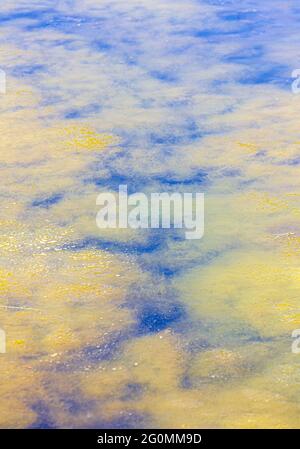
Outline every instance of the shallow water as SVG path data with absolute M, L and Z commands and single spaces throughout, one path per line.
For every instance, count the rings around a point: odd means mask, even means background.
M 296 1 L 231 1 L 161 0 L 97 1 L 93 0 L 39 1 L 17 0 L 0 6 L 2 37 L 0 66 L 7 74 L 7 93 L 1 95 L 1 150 L 0 327 L 6 331 L 7 353 L 0 355 L 0 427 L 197 428 L 300 427 L 300 356 L 291 352 L 291 332 L 300 327 L 300 262 L 299 125 L 300 97 L 291 92 L 291 72 L 300 66 L 298 41 L 300 9 Z M 174 230 L 99 230 L 96 226 L 96 197 L 100 191 L 115 191 L 120 183 L 126 183 L 131 191 L 205 192 L 205 233 L 203 239 L 190 241 Z

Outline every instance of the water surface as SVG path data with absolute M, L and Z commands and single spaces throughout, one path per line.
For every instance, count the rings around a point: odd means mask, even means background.
M 0 325 L 7 335 L 7 354 L 0 354 L 0 427 L 30 428 L 197 428 L 300 427 L 300 356 L 291 352 L 291 332 L 300 327 L 300 193 L 300 146 L 299 125 L 300 97 L 291 92 L 291 72 L 300 66 L 299 37 L 300 8 L 297 1 L 259 0 L 225 1 L 183 0 L 82 0 L 38 1 L 20 0 L 0 5 L 1 45 L 0 66 L 7 74 L 7 93 L 0 97 L 1 152 Z M 205 192 L 205 234 L 202 240 L 186 241 L 183 234 L 173 230 L 99 230 L 96 226 L 96 196 L 102 191 L 117 191 L 119 184 L 128 184 L 129 191 Z

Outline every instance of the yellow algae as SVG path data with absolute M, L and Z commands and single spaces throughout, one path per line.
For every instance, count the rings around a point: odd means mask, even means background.
M 166 331 L 157 335 L 141 337 L 126 344 L 121 358 L 119 358 L 109 363 L 102 363 L 99 370 L 83 376 L 82 384 L 85 394 L 99 398 L 116 393 L 115 388 L 120 392 L 126 382 L 142 383 L 147 390 L 156 391 L 171 389 L 178 383 L 178 379 L 183 370 L 184 365 L 183 354 L 180 350 L 175 347 L 178 345 L 178 340 Z
M 11 274 L 6 272 L 2 270 L 0 272 L 0 293 L 3 294 L 7 294 L 9 291 L 9 287 L 10 283 L 9 278 L 10 280 Z
M 34 412 L 30 406 L 26 407 L 23 398 L 20 400 L 15 400 L 10 397 L 5 400 L 0 399 L 0 408 L 1 412 L 0 419 L 0 424 L 1 428 L 6 429 L 22 429 L 30 427 L 37 419 L 37 413 Z M 22 388 L 23 384 L 19 387 Z
M 276 129 L 272 126 L 256 128 L 258 127 L 245 126 L 241 131 L 236 129 L 225 134 L 208 136 L 203 138 L 200 147 L 194 145 L 186 152 L 181 155 L 188 163 L 200 166 L 209 170 L 213 167 L 214 171 L 210 175 L 215 178 L 219 171 L 226 169 L 236 169 L 240 177 L 230 180 L 222 177 L 220 184 L 215 184 L 213 188 L 219 187 L 224 191 L 227 182 L 232 181 L 234 188 L 238 187 L 237 181 L 242 179 L 254 182 L 256 187 L 262 187 L 273 189 L 276 184 L 276 191 L 281 191 L 285 188 L 298 187 L 299 171 L 300 169 L 298 164 L 286 163 L 289 161 L 297 161 L 298 155 L 298 147 L 294 142 L 294 137 L 297 131 L 292 131 L 290 124 L 287 126 L 288 134 L 284 128 Z M 288 116 L 296 129 L 296 110 L 293 117 L 293 108 L 295 105 L 288 112 Z M 232 113 L 231 118 L 235 120 L 235 124 L 239 122 L 240 117 Z M 257 151 L 248 151 L 249 147 L 247 142 L 251 142 L 251 149 L 257 148 Z
M 76 126 L 70 126 L 62 130 L 66 132 L 67 139 L 66 143 L 68 147 L 74 150 L 87 150 L 100 151 L 104 149 L 109 145 L 118 143 L 118 139 L 113 136 L 104 134 L 100 134 L 88 127 Z
M 241 358 L 239 354 L 233 351 L 226 349 L 219 348 L 215 350 L 209 351 L 205 351 L 199 355 L 195 361 L 193 361 L 192 367 L 190 370 L 190 374 L 192 378 L 195 377 L 216 379 L 225 379 L 231 376 L 238 375 L 239 371 L 239 367 Z
M 0 391 L 0 428 L 23 428 L 32 425 L 37 418 L 37 414 L 32 410 L 32 405 L 42 397 L 43 391 L 41 384 L 41 375 L 32 369 L 32 367 L 27 365 L 20 360 L 16 360 L 10 355 L 1 355 L 0 374 L 1 378 Z M 33 396 L 32 388 L 34 384 L 35 391 Z
M 123 362 L 117 361 L 110 364 L 104 362 L 99 370 L 97 369 L 89 373 L 82 374 L 81 386 L 83 393 L 86 397 L 94 398 L 101 401 L 105 400 L 110 401 L 119 397 L 123 394 L 125 385 L 132 381 L 131 372 L 124 364 Z
M 154 336 L 146 336 L 135 341 L 128 345 L 125 351 L 124 356 L 127 364 L 134 370 L 133 377 L 136 382 L 145 383 L 148 389 L 158 391 L 172 389 L 177 384 L 184 369 L 184 355 L 180 348 L 180 344 L 177 338 L 166 331 Z
M 97 400 L 97 409 L 103 420 L 110 420 L 118 417 L 124 408 L 144 412 L 143 406 L 149 402 L 144 398 L 163 395 L 177 387 L 180 377 L 184 371 L 184 353 L 181 349 L 178 339 L 167 330 L 159 334 L 142 337 L 125 344 L 122 355 L 110 362 L 103 362 L 95 371 L 82 374 L 81 379 L 82 393 L 84 397 Z M 126 392 L 127 384 L 141 386 L 141 397 L 138 403 Z M 146 411 L 155 414 L 155 409 Z
M 67 361 L 69 350 L 78 352 L 87 345 L 100 345 L 105 344 L 107 333 L 120 331 L 133 321 L 128 310 L 119 308 L 128 287 L 136 280 L 137 272 L 132 263 L 100 251 L 82 251 L 74 253 L 65 251 L 59 254 L 50 252 L 43 256 L 34 254 L 29 258 L 20 260 L 20 264 L 15 271 L 15 277 L 31 290 L 31 295 L 19 295 L 17 301 L 11 302 L 12 307 L 0 309 L 0 325 L 5 329 L 7 337 L 7 354 L 3 355 L 1 362 L 2 373 L 9 369 L 11 357 L 15 358 L 14 375 L 16 379 L 11 377 L 8 384 L 1 386 L 8 396 L 14 395 L 15 399 L 0 404 L 0 427 L 26 427 L 34 423 L 38 415 L 31 409 L 35 402 L 44 400 L 43 385 L 49 375 L 46 369 L 50 359 L 56 354 Z M 72 375 L 69 377 L 63 394 L 69 394 Z M 7 403 L 14 407 L 14 413 L 7 411 Z M 25 372 L 22 359 L 28 357 Z M 66 417 L 61 416 L 60 425 Z M 35 377 L 36 370 L 41 373 Z M 35 384 L 35 393 L 31 391 Z
M 273 250 L 282 246 L 281 239 L 276 239 L 277 232 L 275 227 L 278 227 L 280 233 L 286 229 L 286 224 L 294 222 L 296 227 L 296 221 L 293 217 L 293 209 L 285 198 L 274 196 L 270 201 L 270 197 L 263 192 L 256 192 L 251 190 L 243 193 L 229 194 L 207 194 L 205 198 L 205 235 L 203 239 L 193 241 L 187 252 L 186 248 L 189 243 L 180 241 L 173 241 L 169 243 L 170 250 L 165 256 L 169 265 L 180 262 L 178 256 L 197 260 L 201 263 L 216 257 L 220 253 L 241 246 L 245 252 L 258 247 Z
M 264 193 L 259 195 L 257 194 L 255 195 L 256 197 L 258 207 L 261 207 L 262 209 L 266 209 L 267 211 L 274 212 L 282 210 L 288 210 L 288 203 L 282 199 L 279 198 L 266 193 Z
M 179 286 L 187 304 L 192 312 L 228 326 L 238 326 L 244 324 L 249 325 L 255 329 L 263 336 L 275 336 L 290 331 L 297 324 L 298 304 L 300 272 L 297 264 L 288 264 L 285 258 L 280 257 L 280 253 L 264 252 L 249 252 L 245 254 L 237 250 L 217 259 L 214 263 L 205 267 L 194 269 L 183 278 Z M 283 311 L 279 306 L 283 301 L 288 304 L 288 309 Z
M 19 282 L 16 276 L 10 272 L 5 271 L 0 268 L 0 293 L 3 295 L 1 299 L 1 304 L 3 304 L 3 300 L 5 299 L 8 301 L 14 297 L 20 297 L 27 298 L 30 293 L 27 285 L 24 286 L 21 282 Z
M 134 410 L 152 414 L 152 425 L 164 428 L 259 428 L 271 427 L 275 428 L 297 426 L 300 414 L 300 410 L 298 405 L 287 400 L 280 392 L 273 394 L 272 389 L 272 378 L 269 379 L 269 388 L 265 388 L 253 380 L 255 372 L 261 373 L 270 363 L 275 367 L 278 362 L 277 351 L 273 354 L 276 347 L 258 343 L 235 349 L 220 348 L 200 354 L 195 364 L 192 358 L 191 368 L 186 372 L 191 376 L 202 376 L 202 382 L 193 385 L 187 389 L 182 387 L 179 375 L 176 382 L 164 383 L 158 388 L 150 388 L 146 390 L 139 402 L 130 401 L 127 406 Z M 171 366 L 177 373 L 183 375 L 180 351 Z M 121 402 L 115 401 L 113 405 L 108 408 L 110 414 L 116 413 Z M 164 361 L 160 358 L 159 363 L 163 369 Z M 151 383 L 157 386 L 154 378 Z M 155 377 L 155 371 L 151 376 Z
M 283 426 L 296 425 L 300 411 L 296 405 L 288 402 L 279 394 L 273 395 L 265 389 L 252 385 L 252 377 L 255 372 L 259 372 L 273 360 L 272 364 L 275 368 L 277 361 L 277 351 L 273 353 L 277 346 L 257 343 L 230 349 L 223 348 L 206 351 L 191 359 L 190 367 L 186 372 L 190 377 L 192 383 L 190 388 L 186 389 L 181 386 L 180 382 L 172 383 L 170 388 L 168 384 L 163 384 L 159 390 L 159 394 L 154 390 L 146 391 L 140 403 L 136 405 L 137 409 L 153 413 L 153 425 L 157 425 L 163 428 L 207 428 L 228 428 L 232 427 L 251 428 L 278 427 Z M 177 370 L 181 365 L 180 360 L 177 365 Z M 291 420 L 289 413 L 294 413 Z M 197 378 L 199 383 L 194 383 Z
M 296 413 L 299 418 L 300 412 L 299 394 L 300 390 L 300 380 L 298 354 L 292 354 L 289 341 L 287 343 L 281 355 L 269 361 L 269 363 L 265 365 L 265 369 L 263 371 L 258 373 L 249 380 L 249 385 L 253 388 L 260 389 L 267 392 L 271 395 L 283 397 L 285 402 L 290 402 L 294 407 L 298 407 Z
M 203 390 L 175 390 L 164 395 L 147 397 L 143 403 L 139 404 L 137 408 L 147 412 L 154 411 L 153 425 L 162 428 L 255 428 L 287 428 L 296 426 L 299 419 L 299 411 L 297 406 L 284 400 L 279 396 L 275 396 L 262 390 L 249 389 L 241 387 L 227 389 L 223 387 L 215 388 L 207 387 Z
M 14 340 L 13 343 L 15 345 L 23 345 L 25 342 L 25 340 Z
M 190 381 L 193 387 L 206 385 L 210 383 L 219 382 L 230 382 L 237 381 L 244 382 L 250 377 L 259 372 L 277 356 L 278 349 L 274 344 L 260 343 L 253 343 L 230 347 L 221 347 L 202 351 L 194 356 L 190 362 L 188 373 Z
M 274 394 L 253 381 L 255 373 L 261 373 L 270 363 L 275 367 L 278 360 L 276 346 L 257 343 L 230 349 L 222 348 L 200 353 L 195 360 L 191 358 L 190 362 L 172 335 L 165 332 L 155 336 L 144 337 L 126 345 L 122 357 L 108 363 L 104 362 L 96 371 L 82 374 L 81 384 L 83 396 L 100 401 L 94 412 L 106 422 L 119 417 L 124 409 L 135 413 L 150 414 L 152 427 L 169 428 L 224 428 L 237 427 L 246 428 L 283 427 L 296 426 L 300 412 L 298 405 L 289 402 L 279 393 Z M 139 397 L 126 396 L 126 387 L 129 383 L 141 386 L 141 393 Z M 184 388 L 181 383 L 184 375 L 191 376 L 191 388 Z M 201 376 L 203 382 L 194 383 Z M 270 378 L 269 389 L 272 383 Z
M 26 342 L 24 350 L 32 354 L 41 352 L 47 354 L 58 350 L 67 351 L 91 342 L 96 338 L 101 339 L 106 331 L 116 331 L 131 322 L 130 313 L 125 309 L 120 309 L 119 305 L 123 298 L 126 290 L 136 278 L 136 273 L 132 264 L 125 261 L 121 263 L 115 258 L 107 253 L 96 251 L 83 251 L 75 253 L 65 251 L 57 253 L 49 253 L 39 257 L 33 256 L 32 263 L 27 258 L 28 266 L 19 266 L 15 272 L 19 274 L 19 278 L 31 291 L 31 295 L 19 296 L 17 302 L 11 302 L 12 310 L 0 310 L 1 320 L 6 331 L 10 333 L 12 339 L 22 339 Z M 30 316 L 31 327 L 26 327 L 26 323 Z
M 180 85 L 148 77 L 138 64 L 124 65 L 122 51 L 107 55 L 105 49 L 95 52 L 63 31 L 64 20 L 52 22 L 46 29 L 33 27 L 26 35 L 26 52 L 6 43 L 1 50 L 1 63 L 8 68 L 9 78 L 7 94 L 1 96 L 1 170 L 5 183 L 0 222 L 0 326 L 7 332 L 7 354 L 1 354 L 0 427 L 29 427 L 41 418 L 37 405 L 45 406 L 51 424 L 57 427 L 90 427 L 120 419 L 128 412 L 146 417 L 147 425 L 159 428 L 300 427 L 298 356 L 291 353 L 290 341 L 284 341 L 300 323 L 299 302 L 299 183 L 300 167 L 298 163 L 299 102 L 289 92 L 272 85 L 242 85 L 236 81 L 241 73 L 237 64 L 215 61 L 200 74 L 181 61 Z M 165 298 L 164 278 L 141 271 L 133 258 L 93 249 L 81 249 L 90 238 L 99 237 L 99 243 L 114 242 L 119 254 L 128 245 L 141 244 L 146 250 L 149 234 L 126 230 L 99 230 L 95 224 L 97 186 L 87 180 L 97 177 L 108 183 L 114 170 L 126 175 L 131 168 L 133 175 L 166 178 L 173 172 L 188 181 L 198 169 L 207 172 L 207 183 L 203 183 L 206 197 L 206 228 L 203 241 L 188 242 L 171 238 L 157 251 L 135 255 L 145 269 L 175 272 L 174 290 Z M 174 300 L 182 302 L 187 315 L 177 329 L 137 336 L 134 328 L 148 288 L 154 309 L 160 292 L 161 302 Z M 127 160 L 119 159 L 95 173 L 93 163 L 115 152 L 119 139 L 108 132 L 112 128 L 119 128 L 123 134 L 131 134 Z M 182 16 L 187 24 L 191 13 L 210 16 L 215 9 L 201 3 L 201 11 L 193 5 L 165 4 L 157 6 L 161 17 Z M 86 121 L 62 119 L 73 107 L 80 112 L 95 102 L 103 104 L 103 113 L 90 113 Z M 191 138 L 184 119 L 168 103 L 181 105 L 184 117 L 192 111 L 196 127 L 206 130 L 201 138 Z M 222 77 L 227 78 L 221 91 L 194 89 L 196 81 L 207 83 Z M 82 14 L 88 8 L 92 16 L 102 10 L 91 0 L 73 6 Z M 27 24 L 36 20 L 25 18 L 5 22 L 4 29 L 18 31 L 18 23 Z M 220 52 L 237 52 L 239 44 L 226 42 L 220 46 Z M 172 151 L 165 151 L 164 141 L 176 139 L 185 143 L 172 146 Z M 42 60 L 45 71 L 30 74 L 30 67 Z M 129 85 L 134 80 L 134 96 L 124 85 L 124 72 Z M 44 59 L 39 42 L 47 46 L 48 66 Z M 272 52 L 275 60 L 286 47 L 282 44 Z M 200 349 L 191 351 L 200 336 L 205 340 Z M 111 345 L 111 353 L 101 359 L 102 349 Z M 79 20 L 75 27 L 77 36 L 85 23 Z M 86 40 L 98 24 L 92 20 Z M 158 191 L 166 189 L 166 184 L 157 182 Z M 152 145 L 152 133 L 160 137 Z M 146 9 L 154 12 L 147 2 L 142 2 Z M 201 51 L 206 41 L 201 37 Z
M 257 145 L 251 143 L 247 143 L 237 142 L 237 143 L 240 147 L 244 148 L 250 153 L 255 153 L 259 150 L 258 149 Z
M 51 210 L 52 220 L 58 224 L 63 222 L 68 225 L 67 229 L 72 230 L 74 239 L 80 239 L 88 236 L 102 239 L 105 241 L 111 241 L 122 242 L 130 244 L 134 241 L 142 243 L 147 241 L 148 235 L 139 230 L 128 228 L 121 229 L 115 228 L 98 228 L 96 224 L 96 216 L 100 208 L 96 203 L 96 199 L 100 192 L 97 188 L 90 186 L 84 187 L 79 191 L 66 196 L 62 201 L 52 206 Z M 45 215 L 45 211 L 39 212 L 40 220 Z

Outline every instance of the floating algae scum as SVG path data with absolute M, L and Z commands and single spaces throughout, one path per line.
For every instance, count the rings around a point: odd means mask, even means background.
M 0 55 L 0 65 L 6 74 L 7 88 L 0 98 L 1 166 L 0 255 L 0 327 L 6 332 L 6 353 L 0 354 L 0 427 L 194 428 L 300 427 L 300 357 L 291 351 L 293 330 L 300 328 L 300 292 L 299 97 L 291 92 L 289 75 L 300 63 L 296 42 L 300 10 L 290 1 L 274 3 L 272 8 L 257 1 L 230 2 L 208 1 L 54 1 L 29 2 L 21 0 L 0 5 L 0 23 L 4 37 Z M 132 192 L 205 192 L 205 234 L 201 240 L 186 241 L 176 230 L 97 229 L 97 194 L 108 191 L 117 192 L 119 184 L 126 184 Z

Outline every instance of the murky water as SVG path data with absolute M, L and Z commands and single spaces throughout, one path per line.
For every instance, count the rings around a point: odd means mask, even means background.
M 300 427 L 300 355 L 291 353 L 291 332 L 300 327 L 300 191 L 300 142 L 299 127 L 300 97 L 291 93 L 291 71 L 300 67 L 299 34 L 300 9 L 297 1 L 262 1 L 146 0 L 84 0 L 36 1 L 6 1 L 0 7 L 1 41 L 0 66 L 7 74 L 7 93 L 0 96 L 1 155 L 0 327 L 6 331 L 7 353 L 0 355 L 0 427 L 8 427 L 191 428 Z M 97 193 L 116 190 L 121 182 L 127 184 L 132 191 L 205 192 L 205 234 L 202 240 L 189 241 L 173 230 L 99 230 L 95 225 Z

